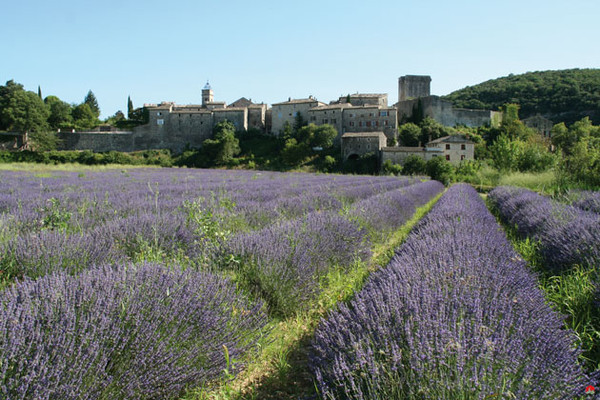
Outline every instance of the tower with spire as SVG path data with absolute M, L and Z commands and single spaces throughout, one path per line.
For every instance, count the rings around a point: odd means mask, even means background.
M 202 105 L 206 107 L 208 104 L 213 102 L 214 100 L 214 94 L 208 81 L 208 79 L 206 84 L 202 90 Z

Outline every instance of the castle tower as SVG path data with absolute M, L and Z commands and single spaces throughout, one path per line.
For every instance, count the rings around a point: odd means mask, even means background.
M 209 103 L 212 103 L 214 100 L 214 94 L 208 81 L 207 82 L 203 89 L 202 90 L 202 105 L 205 106 Z
M 412 98 L 425 97 L 430 96 L 430 87 L 431 77 L 426 75 L 407 75 L 399 78 L 398 101 L 403 101 Z

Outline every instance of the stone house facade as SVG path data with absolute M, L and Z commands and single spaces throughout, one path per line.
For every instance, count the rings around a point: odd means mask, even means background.
M 380 131 L 378 132 L 358 132 L 346 133 L 341 136 L 342 152 L 343 159 L 346 160 L 359 157 L 366 154 L 371 153 L 379 154 L 380 150 L 386 145 L 387 139 L 386 135 Z
M 271 133 L 278 136 L 282 133 L 287 122 L 293 127 L 295 122 L 296 117 L 300 114 L 305 121 L 307 121 L 309 110 L 315 107 L 324 106 L 325 104 L 315 99 L 312 96 L 306 99 L 290 99 L 285 102 L 276 103 L 272 105 L 272 112 Z
M 463 161 L 470 160 L 474 160 L 474 143 L 462 136 L 457 135 L 443 137 L 429 142 L 423 147 L 386 147 L 386 140 L 385 135 L 381 136 L 382 132 L 357 132 L 355 133 L 345 133 L 342 137 L 342 155 L 344 160 L 353 157 L 358 157 L 371 152 L 375 152 L 379 154 L 381 163 L 389 160 L 393 163 L 402 165 L 410 155 L 417 155 L 427 161 L 435 157 L 443 157 L 451 163 L 456 165 Z
M 554 125 L 552 121 L 538 114 L 531 117 L 521 120 L 528 127 L 534 129 L 541 135 L 546 138 L 551 138 L 551 131 Z

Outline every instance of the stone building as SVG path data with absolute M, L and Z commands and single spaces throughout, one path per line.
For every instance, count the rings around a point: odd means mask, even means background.
M 346 102 L 347 97 L 340 97 L 339 101 L 326 105 L 322 105 L 308 109 L 308 122 L 318 125 L 327 124 L 333 125 L 338 132 L 337 143 L 344 134 L 350 132 L 377 132 L 382 131 L 389 139 L 397 138 L 397 131 L 398 125 L 396 108 L 387 106 L 387 94 L 356 94 L 351 96 L 351 103 Z
M 420 110 L 423 117 L 429 117 L 441 124 L 447 126 L 451 126 L 462 125 L 470 127 L 475 127 L 485 125 L 498 126 L 501 120 L 501 113 L 488 110 L 477 110 L 471 109 L 455 108 L 452 103 L 430 94 L 430 86 L 431 78 L 428 76 L 423 76 L 408 75 L 399 78 L 399 100 L 396 104 L 399 122 L 406 121 L 413 117 L 415 113 Z
M 539 114 L 536 115 L 522 120 L 522 121 L 526 126 L 536 130 L 539 134 L 546 138 L 551 138 L 551 131 L 554 125 L 552 121 L 544 117 Z
M 372 105 L 386 107 L 388 106 L 388 93 L 380 94 L 365 94 L 357 93 L 355 94 L 350 94 L 346 96 L 340 96 L 338 100 L 335 104 L 346 104 L 350 103 L 351 105 L 356 106 Z
M 435 157 L 443 157 L 448 161 L 456 165 L 465 160 L 474 160 L 474 143 L 460 135 L 448 136 L 437 139 L 429 142 L 423 147 L 386 147 L 387 138 L 383 132 L 357 132 L 342 134 L 342 155 L 344 160 L 351 158 L 356 158 L 369 153 L 374 153 L 378 154 L 382 163 L 389 160 L 393 163 L 402 165 L 410 155 L 417 155 L 427 161 Z
M 386 146 L 387 138 L 383 132 L 379 131 L 380 132 L 355 132 L 343 134 L 341 138 L 342 155 L 344 160 L 356 158 L 369 153 L 374 153 L 378 155 L 381 149 Z
M 288 122 L 292 127 L 294 125 L 296 118 L 299 114 L 305 121 L 308 121 L 308 111 L 312 108 L 326 105 L 324 103 L 320 102 L 311 96 L 306 99 L 290 99 L 284 102 L 276 103 L 272 105 L 272 111 L 271 132 L 278 137 L 283 131 L 284 127 Z
M 431 78 L 430 76 L 412 75 L 408 75 L 398 78 L 398 102 L 403 101 L 411 99 L 430 96 L 430 86 Z

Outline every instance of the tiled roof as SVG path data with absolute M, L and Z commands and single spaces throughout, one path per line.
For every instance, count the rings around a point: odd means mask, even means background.
M 453 135 L 451 136 L 447 136 L 436 139 L 429 142 L 427 144 L 448 143 L 469 143 L 473 144 L 475 143 L 465 138 L 467 137 L 457 135 Z
M 342 135 L 342 138 L 351 138 L 370 137 L 379 137 L 384 136 L 385 138 L 385 134 L 383 132 L 379 131 L 380 132 L 349 132 Z

